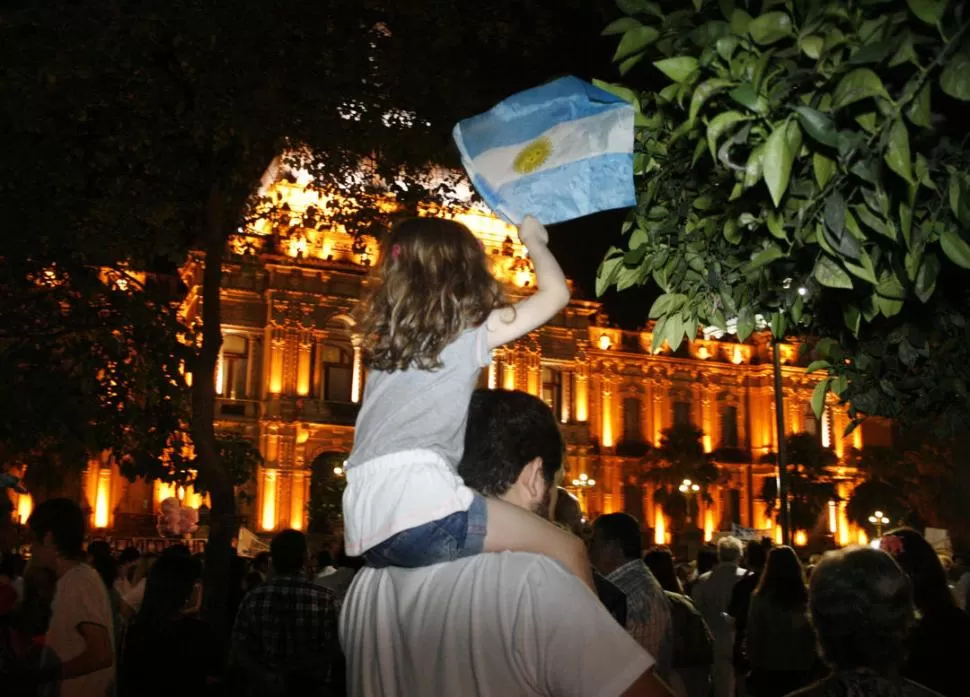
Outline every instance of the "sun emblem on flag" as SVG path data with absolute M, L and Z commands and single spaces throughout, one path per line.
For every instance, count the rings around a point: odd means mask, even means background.
M 513 168 L 517 173 L 526 174 L 533 172 L 544 164 L 548 159 L 552 153 L 553 147 L 552 143 L 548 137 L 542 137 L 525 146 L 516 157 L 513 163 Z

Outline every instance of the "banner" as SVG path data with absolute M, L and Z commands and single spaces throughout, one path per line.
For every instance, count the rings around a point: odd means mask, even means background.
M 241 527 L 239 531 L 237 545 L 237 554 L 242 557 L 253 558 L 260 553 L 269 551 L 269 545 L 262 540 L 246 527 Z
M 742 541 L 760 541 L 763 537 L 773 538 L 773 532 L 770 528 L 764 530 L 745 527 L 732 523 L 732 528 L 731 535 Z

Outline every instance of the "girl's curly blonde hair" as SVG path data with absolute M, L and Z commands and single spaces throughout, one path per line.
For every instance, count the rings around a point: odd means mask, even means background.
M 359 316 L 359 330 L 366 366 L 388 372 L 413 368 L 432 370 L 441 367 L 440 354 L 464 330 L 481 325 L 494 309 L 508 306 L 500 284 L 490 273 L 484 248 L 466 226 L 452 220 L 437 218 L 409 218 L 395 225 L 383 245 L 380 260 L 376 268 L 377 286 L 361 305 Z

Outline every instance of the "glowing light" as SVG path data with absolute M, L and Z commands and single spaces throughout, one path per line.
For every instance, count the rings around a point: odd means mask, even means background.
M 336 476 L 340 477 L 344 477 L 345 472 L 344 468 L 340 466 L 337 466 L 333 468 L 333 472 Z
M 705 346 L 700 346 L 697 350 L 696 354 L 699 359 L 704 360 L 710 357 L 711 354 Z
M 351 401 L 356 404 L 360 402 L 362 394 L 362 376 L 363 372 L 362 363 L 362 353 L 358 342 L 355 341 L 353 348 L 353 366 L 351 392 Z
M 168 483 L 156 480 L 155 483 L 155 487 L 154 496 L 156 508 L 160 505 L 161 501 L 176 496 L 176 486 L 172 483 Z
M 604 333 L 599 337 L 598 341 L 598 345 L 601 350 L 605 351 L 610 349 L 612 342 L 610 336 Z
M 702 438 L 704 453 L 711 453 L 713 449 L 712 446 L 712 439 L 709 434 L 705 433 Z
M 807 295 L 808 291 L 807 288 L 803 287 L 799 287 L 797 290 L 798 294 L 803 297 Z
M 497 388 L 497 375 L 498 371 L 496 362 L 494 360 L 489 363 L 487 370 L 487 383 L 488 389 L 493 390 Z
M 271 354 L 270 369 L 269 391 L 273 394 L 279 394 L 282 392 L 283 368 L 283 343 L 282 338 L 272 340 L 270 350 Z
M 268 469 L 264 471 L 264 484 L 263 489 L 262 512 L 260 520 L 262 529 L 266 531 L 273 530 L 276 526 L 276 516 L 278 485 L 277 470 Z
M 821 433 L 821 438 L 822 446 L 829 449 L 832 445 L 832 433 L 829 407 L 825 407 L 822 414 Z
M 835 534 L 838 530 L 838 509 L 836 501 L 828 501 L 828 522 L 829 532 Z
M 293 472 L 292 476 L 290 510 L 290 529 L 302 530 L 304 525 L 305 493 L 305 476 L 304 472 Z
M 775 544 L 780 545 L 783 543 L 783 537 L 782 530 L 780 525 L 776 524 L 774 527 L 774 538 Z
M 109 523 L 110 498 L 111 480 L 111 470 L 108 468 L 102 468 L 98 473 L 97 487 L 95 504 L 94 519 L 93 524 L 95 528 L 102 529 L 107 528 Z
M 861 426 L 857 426 L 852 433 L 853 443 L 853 447 L 858 450 L 862 450 L 863 446 L 863 435 Z
M 732 363 L 738 365 L 744 362 L 744 358 L 742 349 L 740 345 L 735 345 L 733 352 Z
M 33 507 L 33 501 L 30 494 L 18 494 L 16 513 L 18 522 L 24 525 L 32 513 Z
M 806 531 L 802 530 L 797 530 L 794 536 L 794 542 L 795 546 L 805 546 L 808 540 Z
M 516 370 L 514 364 L 510 362 L 505 362 L 503 365 L 503 388 L 507 390 L 515 390 L 515 374 Z
M 310 391 L 311 359 L 311 346 L 308 342 L 299 346 L 297 366 L 297 382 L 296 391 L 299 396 L 307 396 Z
M 602 431 L 601 438 L 603 447 L 609 448 L 613 447 L 614 443 L 612 404 L 612 399 L 611 394 L 608 390 L 604 390 L 602 397 Z
M 581 423 L 587 422 L 588 418 L 588 386 L 586 376 L 578 375 L 576 381 L 575 389 L 576 391 L 576 420 Z
M 865 530 L 860 528 L 857 534 L 857 538 L 858 544 L 864 546 L 869 543 L 869 538 Z
M 654 541 L 656 545 L 665 545 L 667 540 L 666 529 L 666 521 L 662 510 L 660 506 L 657 506 L 655 511 L 654 522 Z
M 222 395 L 224 392 L 224 363 L 222 350 L 220 351 L 217 359 L 215 383 L 215 390 L 218 395 Z
M 704 541 L 709 542 L 713 539 L 714 531 L 714 514 L 712 509 L 708 507 L 704 515 Z

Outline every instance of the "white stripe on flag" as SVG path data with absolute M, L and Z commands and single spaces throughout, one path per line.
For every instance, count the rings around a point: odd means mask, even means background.
M 604 113 L 562 123 L 552 127 L 534 140 L 486 151 L 474 159 L 474 170 L 495 189 L 517 179 L 587 158 L 601 155 L 631 153 L 633 149 L 634 121 L 633 109 L 619 107 Z M 514 168 L 515 159 L 527 146 L 541 139 L 545 139 L 552 145 L 550 155 L 537 167 L 527 172 L 517 172 Z

